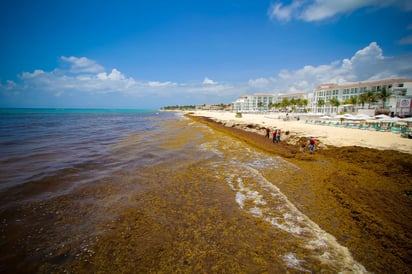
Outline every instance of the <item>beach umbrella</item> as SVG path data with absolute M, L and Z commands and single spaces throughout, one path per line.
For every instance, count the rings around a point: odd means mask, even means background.
M 406 122 L 408 126 L 411 126 L 412 124 L 412 117 L 407 117 L 409 118 L 403 118 L 398 121 Z
M 357 117 L 347 113 L 343 115 L 343 118 L 347 120 L 356 121 L 357 121 L 364 120 Z
M 338 119 L 342 122 L 340 123 L 343 124 L 343 121 L 348 118 L 348 115 L 344 114 L 344 115 L 339 114 L 341 115 L 337 115 L 332 118 L 337 119 Z
M 376 115 L 375 118 L 380 119 L 390 119 L 391 117 L 387 115 L 383 114 L 379 114 L 381 115 Z
M 360 120 L 367 120 L 372 119 L 372 117 L 368 115 L 364 114 L 359 114 L 354 117 L 358 118 Z
M 412 122 L 412 117 L 407 117 L 409 118 L 402 118 L 401 121 Z
M 396 120 L 398 121 L 395 121 L 396 124 L 401 125 L 406 125 L 409 123 L 406 121 Z
M 367 119 L 355 116 L 350 116 L 352 117 L 346 117 L 347 120 L 357 121 L 366 120 L 367 120 Z
M 345 114 L 342 115 L 342 114 L 334 116 L 333 118 L 336 119 L 342 119 L 355 120 L 355 116 L 354 116 L 350 114 L 347 113 Z
M 332 117 L 325 115 L 323 116 L 321 116 L 320 119 L 332 119 Z

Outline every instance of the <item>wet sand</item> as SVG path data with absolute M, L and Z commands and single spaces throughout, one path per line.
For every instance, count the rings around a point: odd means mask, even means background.
M 271 140 L 265 138 L 263 129 L 250 131 L 234 127 L 228 127 L 209 118 L 196 116 L 188 116 L 193 120 L 203 123 L 214 129 L 229 135 L 249 145 L 266 152 L 283 157 L 299 167 L 304 172 L 288 174 L 288 182 L 278 185 L 282 192 L 303 212 L 323 229 L 335 236 L 340 243 L 348 248 L 356 260 L 363 264 L 368 271 L 379 273 L 407 273 L 411 271 L 412 259 L 412 155 L 392 150 L 380 150 L 356 146 L 335 147 L 330 145 L 323 148 L 321 141 L 318 149 L 312 155 L 307 152 L 301 152 L 300 147 L 308 141 L 306 137 L 299 138 L 295 137 L 294 145 L 283 142 L 274 145 Z

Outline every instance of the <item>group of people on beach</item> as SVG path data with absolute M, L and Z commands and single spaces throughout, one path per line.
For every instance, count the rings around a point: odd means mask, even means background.
M 313 153 L 316 146 L 316 141 L 313 137 L 309 137 L 308 144 L 309 149 L 309 153 L 311 154 Z M 280 142 L 281 132 L 281 130 L 279 129 L 275 129 L 272 134 L 273 138 L 273 143 L 277 143 Z M 266 135 L 265 137 L 269 139 L 271 131 L 269 127 L 268 127 L 264 130 L 266 131 Z M 304 152 L 306 145 L 307 144 L 305 144 L 301 146 L 301 151 Z
M 281 132 L 281 130 L 279 129 L 275 129 L 272 134 L 273 138 L 272 136 L 273 143 L 277 143 L 280 142 Z M 266 138 L 270 139 L 270 128 L 266 128 Z

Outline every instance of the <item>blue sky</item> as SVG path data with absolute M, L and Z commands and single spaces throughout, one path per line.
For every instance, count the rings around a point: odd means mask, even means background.
M 412 2 L 401 0 L 351 0 L 233 1 L 226 0 L 172 1 L 141 0 L 137 1 L 55 1 L 49 0 L 29 1 L 0 1 L 0 37 L 0 107 L 82 107 L 155 108 L 168 105 L 231 103 L 243 93 L 275 93 L 310 92 L 319 84 L 327 82 L 343 83 L 393 77 L 404 77 L 412 79 Z

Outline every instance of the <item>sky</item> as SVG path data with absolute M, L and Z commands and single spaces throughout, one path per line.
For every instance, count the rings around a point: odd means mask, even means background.
M 163 106 L 231 103 L 241 95 L 258 93 L 283 94 L 298 92 L 312 92 L 317 85 L 324 83 L 346 83 L 396 77 L 412 79 L 412 0 L 293 0 L 289 1 L 239 0 L 156 1 L 152 0 L 127 1 L 79 0 L 6 0 L 0 3 L 0 107 L 104 108 L 136 108 L 157 109 Z

